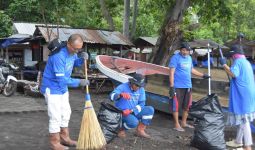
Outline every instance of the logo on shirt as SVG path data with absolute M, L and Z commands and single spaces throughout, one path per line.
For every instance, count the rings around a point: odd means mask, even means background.
M 69 63 L 67 63 L 66 66 L 66 70 L 69 71 L 73 69 L 73 63 L 71 62 Z
M 190 63 L 181 63 L 180 67 L 181 65 L 181 68 L 186 69 L 190 67 Z

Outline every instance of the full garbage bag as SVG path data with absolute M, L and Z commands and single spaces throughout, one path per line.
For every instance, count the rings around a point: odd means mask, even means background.
M 226 149 L 225 141 L 224 136 L 224 115 L 221 106 L 219 102 L 218 97 L 216 94 L 211 94 L 201 99 L 194 104 L 191 108 L 189 114 L 191 117 L 195 118 L 195 124 L 194 122 L 195 127 L 193 136 L 191 140 L 191 146 L 195 147 L 202 150 L 221 150 Z
M 109 143 L 117 136 L 118 132 L 122 125 L 122 111 L 117 108 L 111 104 L 110 103 L 102 102 L 97 117 L 105 137 L 105 138 L 108 144 Z

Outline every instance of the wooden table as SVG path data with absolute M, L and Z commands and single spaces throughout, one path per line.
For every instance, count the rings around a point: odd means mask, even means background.
M 89 73 L 88 78 L 92 84 L 94 81 L 95 83 L 96 87 L 95 85 L 96 93 L 100 92 L 102 87 L 103 87 L 107 80 L 108 80 L 110 79 L 106 76 L 100 73 L 96 73 L 98 74 L 90 74 Z

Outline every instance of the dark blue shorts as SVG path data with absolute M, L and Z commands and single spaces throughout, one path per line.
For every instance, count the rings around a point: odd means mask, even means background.
M 188 111 L 190 109 L 192 102 L 192 92 L 191 88 L 177 88 L 176 90 L 176 94 L 171 102 L 172 102 L 172 111 L 174 112 L 178 112 L 180 107 L 184 110 Z

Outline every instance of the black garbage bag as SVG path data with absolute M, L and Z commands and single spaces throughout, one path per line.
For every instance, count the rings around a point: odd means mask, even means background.
M 97 117 L 102 129 L 102 131 L 104 134 L 105 138 L 107 142 L 108 143 L 109 143 L 117 136 L 118 132 L 122 125 L 122 111 L 117 108 L 111 104 L 109 103 L 101 102 L 101 106 L 98 113 Z
M 208 96 L 203 98 L 197 102 L 193 105 L 192 106 L 189 113 L 190 116 L 195 118 L 195 127 L 193 136 L 191 142 L 191 146 L 195 147 L 201 150 L 222 150 L 226 149 L 225 141 L 224 136 L 224 115 L 221 106 L 219 102 L 218 97 L 216 94 L 212 94 Z

